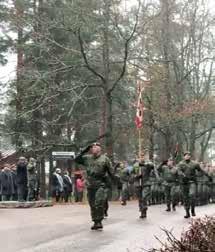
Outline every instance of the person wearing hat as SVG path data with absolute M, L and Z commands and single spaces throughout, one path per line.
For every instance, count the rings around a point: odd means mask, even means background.
M 103 228 L 102 221 L 104 218 L 106 195 L 106 189 L 107 187 L 106 182 L 107 180 L 106 175 L 114 179 L 114 174 L 113 170 L 112 165 L 109 158 L 104 154 L 102 154 L 102 149 L 100 143 L 95 142 L 87 147 L 78 155 L 77 155 L 75 159 L 76 163 L 83 165 L 86 169 L 86 184 L 88 200 L 90 207 L 92 221 L 95 222 L 91 228 L 93 230 L 98 230 Z
M 54 199 L 55 197 L 56 202 L 59 202 L 62 198 L 64 190 L 64 186 L 63 179 L 61 175 L 61 170 L 60 168 L 56 168 L 54 174 L 53 172 L 52 181 L 52 194 Z
M 191 214 L 192 216 L 196 216 L 195 210 L 196 202 L 197 179 L 197 171 L 198 171 L 204 174 L 210 178 L 210 176 L 203 170 L 201 168 L 198 162 L 191 160 L 191 154 L 189 151 L 185 151 L 187 152 L 184 152 L 184 159 L 177 165 L 178 173 L 180 177 L 182 188 L 182 192 L 184 200 L 184 205 L 186 213 L 187 214 L 183 217 L 186 218 L 190 218 L 190 211 L 191 209 Z
M 165 196 L 167 207 L 166 211 L 169 212 L 171 211 L 171 204 L 172 206 L 172 210 L 174 211 L 177 209 L 175 208 L 179 200 L 179 193 L 180 189 L 178 177 L 178 173 L 176 167 L 174 167 L 174 162 L 173 158 L 170 157 L 168 160 L 163 162 L 158 168 L 159 174 L 160 172 L 163 180 L 163 184 L 165 189 Z

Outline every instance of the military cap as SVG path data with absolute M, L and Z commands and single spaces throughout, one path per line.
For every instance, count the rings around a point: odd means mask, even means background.
M 184 156 L 188 154 L 189 155 L 191 155 L 191 152 L 189 151 L 185 151 L 184 154 Z
M 93 142 L 91 146 L 100 146 L 101 148 L 101 144 L 98 142 L 94 142 L 94 144 Z

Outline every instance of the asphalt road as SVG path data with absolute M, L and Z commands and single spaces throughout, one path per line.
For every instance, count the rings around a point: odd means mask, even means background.
M 164 205 L 152 206 L 149 207 L 148 216 L 147 220 L 140 220 L 137 208 L 137 202 L 129 202 L 127 206 L 123 207 L 118 203 L 111 203 L 108 220 L 104 220 L 104 231 L 90 231 L 91 224 L 89 214 L 89 207 L 86 205 L 64 205 L 45 208 L 29 209 L 0 209 L 0 251 L 3 252 L 92 252 L 142 252 L 152 247 L 155 247 L 159 244 L 155 236 L 162 240 L 165 240 L 164 232 L 160 229 L 165 228 L 172 231 L 177 236 L 188 227 L 189 221 L 183 218 L 184 212 L 183 207 L 179 207 L 176 212 L 166 213 Z M 201 217 L 205 215 L 215 215 L 215 205 L 197 207 L 197 217 Z

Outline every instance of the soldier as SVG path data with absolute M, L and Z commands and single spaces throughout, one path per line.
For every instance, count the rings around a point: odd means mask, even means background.
M 179 175 L 181 178 L 182 187 L 182 191 L 184 199 L 184 203 L 186 214 L 183 218 L 189 218 L 190 216 L 190 207 L 191 209 L 191 214 L 192 216 L 196 216 L 195 210 L 196 200 L 196 194 L 197 178 L 196 171 L 200 171 L 209 177 L 206 172 L 201 169 L 200 165 L 196 162 L 191 160 L 191 153 L 187 151 L 184 154 L 184 160 L 181 161 L 178 165 L 178 171 Z
M 159 172 L 161 172 L 163 180 L 163 184 L 165 188 L 165 195 L 167 207 L 166 211 L 171 211 L 171 204 L 172 206 L 172 210 L 174 211 L 177 209 L 175 208 L 178 202 L 180 188 L 178 178 L 178 173 L 176 167 L 174 167 L 174 160 L 171 158 L 168 159 L 168 160 L 161 165 L 158 169 Z
M 102 221 L 104 217 L 104 210 L 105 202 L 107 198 L 106 194 L 107 194 L 106 190 L 107 186 L 106 181 L 107 181 L 106 176 L 108 175 L 112 178 L 114 178 L 112 165 L 108 157 L 102 153 L 101 147 L 100 143 L 93 143 L 93 144 L 84 149 L 75 159 L 76 162 L 86 167 L 86 184 L 88 196 L 88 199 L 90 207 L 92 220 L 95 224 L 90 228 L 93 230 L 103 229 Z M 90 151 L 90 154 L 86 154 L 86 153 Z
M 139 205 L 139 210 L 141 214 L 140 217 L 142 219 L 147 217 L 147 205 L 149 198 L 151 194 L 151 188 L 150 175 L 154 167 L 153 163 L 149 162 L 145 162 L 145 159 L 144 154 L 141 154 L 139 161 L 134 167 L 135 173 L 135 177 L 136 194 L 138 199 Z
M 125 167 L 123 163 L 120 164 L 121 169 L 120 180 L 122 184 L 121 202 L 121 205 L 125 206 L 127 203 L 128 198 L 129 200 L 129 185 L 130 175 L 129 170 Z
M 28 178 L 28 200 L 31 201 L 36 200 L 37 183 L 37 179 L 36 166 L 36 160 L 34 158 L 30 158 L 29 161 L 28 166 L 27 164 Z

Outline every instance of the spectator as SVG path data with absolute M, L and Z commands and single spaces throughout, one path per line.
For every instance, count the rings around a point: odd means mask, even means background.
M 27 177 L 27 161 L 25 157 L 20 157 L 17 164 L 17 185 L 18 197 L 18 201 L 22 202 L 27 200 L 28 191 L 27 184 L 28 184 Z
M 30 158 L 29 161 L 27 168 L 28 174 L 28 200 L 31 201 L 35 201 L 36 199 L 37 184 L 37 180 L 36 165 L 36 160 L 34 158 Z
M 68 171 L 65 171 L 63 176 L 64 190 L 64 201 L 67 202 L 68 202 L 69 198 L 71 198 L 71 194 L 73 190 L 73 186 L 71 178 L 70 179 Z
M 13 193 L 14 195 L 14 190 L 12 174 L 8 164 L 6 164 L 1 174 L 1 189 L 2 201 L 10 201 L 12 198 Z
M 84 179 L 81 175 L 77 178 L 76 182 L 77 196 L 77 202 L 82 202 L 83 200 L 83 194 L 85 185 L 84 180 Z
M 1 187 L 1 179 L 2 169 L 0 167 L 0 201 L 2 201 Z
M 63 193 L 63 179 L 61 175 L 61 170 L 60 168 L 56 168 L 55 172 L 53 173 L 52 184 L 52 188 L 53 196 L 56 200 L 56 202 L 59 202 L 62 197 Z
M 10 169 L 11 169 L 12 178 L 13 182 L 14 192 L 12 196 L 12 200 L 15 201 L 19 200 L 18 199 L 17 186 L 17 178 L 16 165 L 12 165 Z

